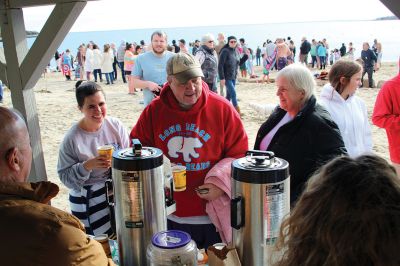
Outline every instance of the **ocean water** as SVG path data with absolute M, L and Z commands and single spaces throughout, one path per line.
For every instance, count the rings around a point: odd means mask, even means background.
M 199 39 L 206 33 L 212 33 L 216 37 L 219 32 L 225 33 L 225 37 L 232 35 L 236 36 L 238 39 L 243 37 L 250 48 L 254 49 L 260 46 L 268 39 L 274 40 L 278 37 L 286 37 L 290 36 L 294 41 L 297 48 L 300 48 L 300 40 L 305 35 L 310 42 L 312 39 L 321 40 L 326 37 L 330 50 L 336 48 L 340 48 L 341 43 L 345 43 L 347 48 L 349 42 L 353 42 L 353 47 L 356 47 L 355 57 L 359 56 L 361 52 L 363 42 L 369 42 L 371 46 L 375 38 L 382 43 L 383 57 L 382 62 L 389 62 L 398 61 L 400 54 L 400 20 L 388 20 L 386 21 L 340 21 L 318 22 L 277 23 L 246 25 L 211 26 L 191 27 L 169 28 L 160 28 L 167 33 L 169 44 L 173 39 L 177 40 L 183 38 L 187 43 Z M 122 40 L 130 42 L 139 42 L 143 39 L 147 45 L 150 41 L 151 33 L 158 29 L 151 28 L 147 29 L 139 29 L 104 31 L 78 32 L 70 32 L 60 46 L 58 50 L 61 52 L 68 48 L 75 54 L 79 44 L 93 41 L 102 47 L 106 43 L 114 42 L 118 46 Z M 32 45 L 34 39 L 28 39 L 28 44 Z

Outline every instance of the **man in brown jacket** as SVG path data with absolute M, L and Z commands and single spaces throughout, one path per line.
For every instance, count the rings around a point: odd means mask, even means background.
M 0 221 L 0 235 L 2 239 L 0 243 L 0 265 L 18 265 L 44 266 L 57 265 L 61 266 L 80 265 L 114 265 L 112 261 L 107 258 L 100 244 L 86 235 L 83 226 L 77 218 L 65 212 L 46 204 L 59 192 L 58 186 L 49 182 L 28 183 L 27 179 L 30 171 L 32 156 L 28 131 L 23 119 L 16 112 L 0 106 Z

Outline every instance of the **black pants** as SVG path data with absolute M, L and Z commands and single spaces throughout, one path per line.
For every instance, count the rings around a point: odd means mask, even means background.
M 373 73 L 373 66 L 369 67 L 364 67 L 364 69 L 362 75 L 362 84 L 363 82 L 364 76 L 367 72 L 368 76 L 368 80 L 369 86 L 371 88 L 373 88 L 373 77 L 372 79 Z
M 115 80 L 117 79 L 117 71 L 116 64 L 117 66 L 117 61 L 114 61 L 112 67 L 113 65 L 113 72 L 112 75 L 113 73 L 112 77 L 114 81 Z
M 181 224 L 168 220 L 167 221 L 167 226 L 168 230 L 180 230 L 188 233 L 191 237 L 197 244 L 197 248 L 202 249 L 202 248 L 207 249 L 211 245 L 222 242 L 218 232 L 213 224 Z

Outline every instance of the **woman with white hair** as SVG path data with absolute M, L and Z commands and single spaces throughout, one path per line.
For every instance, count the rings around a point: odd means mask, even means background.
M 218 91 L 214 85 L 215 84 L 218 72 L 218 58 L 217 54 L 215 50 L 215 43 L 214 36 L 208 33 L 203 36 L 201 40 L 201 45 L 197 51 L 196 50 L 195 57 L 199 60 L 204 75 L 203 80 L 207 83 L 210 90 L 216 92 Z
M 288 161 L 290 166 L 289 170 L 291 178 L 290 199 L 292 207 L 303 190 L 304 185 L 313 172 L 328 161 L 336 157 L 347 153 L 338 127 L 332 120 L 329 114 L 322 106 L 317 103 L 314 93 L 315 82 L 311 73 L 305 66 L 298 64 L 292 64 L 279 71 L 276 79 L 277 93 L 280 102 L 268 119 L 262 125 L 257 134 L 254 149 L 259 150 L 266 150 L 274 152 L 276 156 L 284 159 Z

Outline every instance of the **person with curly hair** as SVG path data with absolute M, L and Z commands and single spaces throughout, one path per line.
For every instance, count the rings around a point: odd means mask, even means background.
M 310 179 L 304 192 L 289 217 L 283 221 L 277 244 L 278 251 L 284 252 L 279 260 L 275 262 L 274 266 L 303 265 L 383 265 L 388 266 L 400 265 L 400 258 L 398 248 L 400 244 L 400 181 L 396 175 L 395 169 L 383 159 L 374 155 L 364 155 L 353 159 L 347 156 L 336 158 L 324 166 Z

